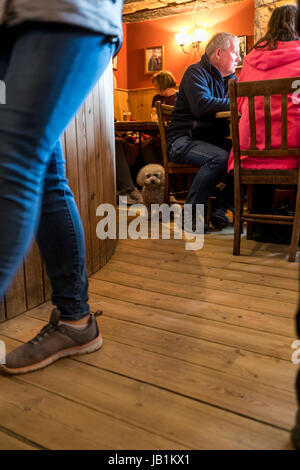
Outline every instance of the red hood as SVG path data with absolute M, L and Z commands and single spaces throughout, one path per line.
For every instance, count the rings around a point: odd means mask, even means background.
M 294 62 L 299 61 L 300 57 L 300 41 L 290 41 L 288 42 L 278 42 L 278 48 L 274 50 L 258 49 L 253 50 L 245 57 L 244 62 L 245 63 L 257 70 L 261 70 L 265 71 L 284 66 Z M 286 53 L 288 48 L 288 54 Z

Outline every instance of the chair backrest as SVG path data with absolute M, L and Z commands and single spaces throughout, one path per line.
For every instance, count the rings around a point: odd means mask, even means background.
M 241 153 L 238 120 L 238 111 L 237 98 L 242 97 L 248 98 L 250 141 L 250 148 L 246 150 L 242 148 L 242 155 L 257 157 L 275 157 L 300 156 L 300 148 L 292 148 L 288 147 L 288 96 L 295 92 L 295 85 L 300 84 L 300 77 L 292 77 L 279 79 L 242 82 L 236 82 L 233 78 L 229 82 L 229 90 L 231 113 L 232 137 L 234 160 L 235 164 L 234 171 L 239 170 L 240 166 L 240 157 Z M 281 97 L 281 143 L 280 148 L 272 149 L 271 144 L 272 133 L 271 97 L 276 95 Z M 257 149 L 255 108 L 255 97 L 264 97 L 264 109 L 265 139 L 264 148 L 260 150 Z
M 174 108 L 174 106 L 167 105 L 163 104 L 159 101 L 157 101 L 155 105 L 157 113 L 159 129 L 161 141 L 161 147 L 163 156 L 163 160 L 165 169 L 166 171 L 168 167 L 168 159 L 166 143 L 166 129 L 170 120 L 171 115 Z

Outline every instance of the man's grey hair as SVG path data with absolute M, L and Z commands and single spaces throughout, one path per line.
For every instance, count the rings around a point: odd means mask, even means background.
M 209 41 L 206 47 L 205 52 L 209 58 L 218 48 L 225 50 L 229 48 L 232 40 L 235 41 L 239 41 L 238 37 L 230 33 L 225 32 L 221 32 L 214 35 Z

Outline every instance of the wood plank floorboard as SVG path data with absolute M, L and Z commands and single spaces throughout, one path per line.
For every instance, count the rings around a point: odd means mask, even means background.
M 120 240 L 115 253 L 106 266 L 90 278 L 90 303 L 92 311 L 103 310 L 104 314 L 97 319 L 104 338 L 104 345 L 99 352 L 58 361 L 46 369 L 17 377 L 0 376 L 0 449 L 277 449 L 291 449 L 290 434 L 297 408 L 294 386 L 297 367 L 291 363 L 292 343 L 295 339 L 294 319 L 298 298 L 298 263 L 287 263 L 287 246 L 260 244 L 243 238 L 241 256 L 232 257 L 232 235 L 215 233 L 206 238 L 203 249 L 197 252 L 185 251 L 184 240 Z M 0 340 L 5 342 L 8 351 L 29 340 L 45 325 L 52 307 L 49 302 L 0 325 Z
M 7 430 L 2 431 L 1 429 L 0 432 L 0 450 L 35 450 L 39 448 L 35 446 L 30 443 L 29 444 L 25 442 L 22 438 L 20 439 L 11 433 Z
M 144 289 L 151 292 L 156 292 L 179 297 L 178 300 L 184 302 L 184 299 L 188 299 L 215 304 L 239 308 L 243 306 L 244 309 L 272 315 L 292 317 L 294 314 L 294 306 L 297 300 L 297 295 L 293 301 L 285 302 L 281 300 L 274 295 L 274 300 L 262 298 L 258 298 L 249 295 L 232 292 L 200 286 L 188 285 L 184 285 L 170 281 L 164 275 L 155 279 L 150 279 L 153 275 L 153 269 L 149 277 L 143 276 L 139 273 L 135 274 L 128 272 L 124 276 L 121 271 L 116 271 L 112 268 L 103 269 L 91 278 L 119 284 L 129 287 L 133 287 L 137 289 Z
M 90 283 L 90 292 L 127 301 L 141 305 L 145 305 L 161 309 L 184 313 L 191 316 L 209 319 L 232 325 L 236 325 L 274 333 L 281 333 L 282 317 L 255 311 L 250 311 L 244 308 L 232 307 L 229 305 L 220 305 L 210 302 L 202 301 L 176 296 L 158 293 L 152 290 L 143 290 L 123 284 L 123 277 L 119 284 L 91 278 Z M 295 308 L 293 305 L 290 322 L 286 321 L 287 325 L 292 325 L 292 316 L 295 312 Z M 278 321 L 281 326 L 278 328 Z

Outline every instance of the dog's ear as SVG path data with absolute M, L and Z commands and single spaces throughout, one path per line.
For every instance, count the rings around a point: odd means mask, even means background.
M 144 184 L 144 168 L 142 168 L 138 173 L 136 180 L 138 185 L 142 187 Z

